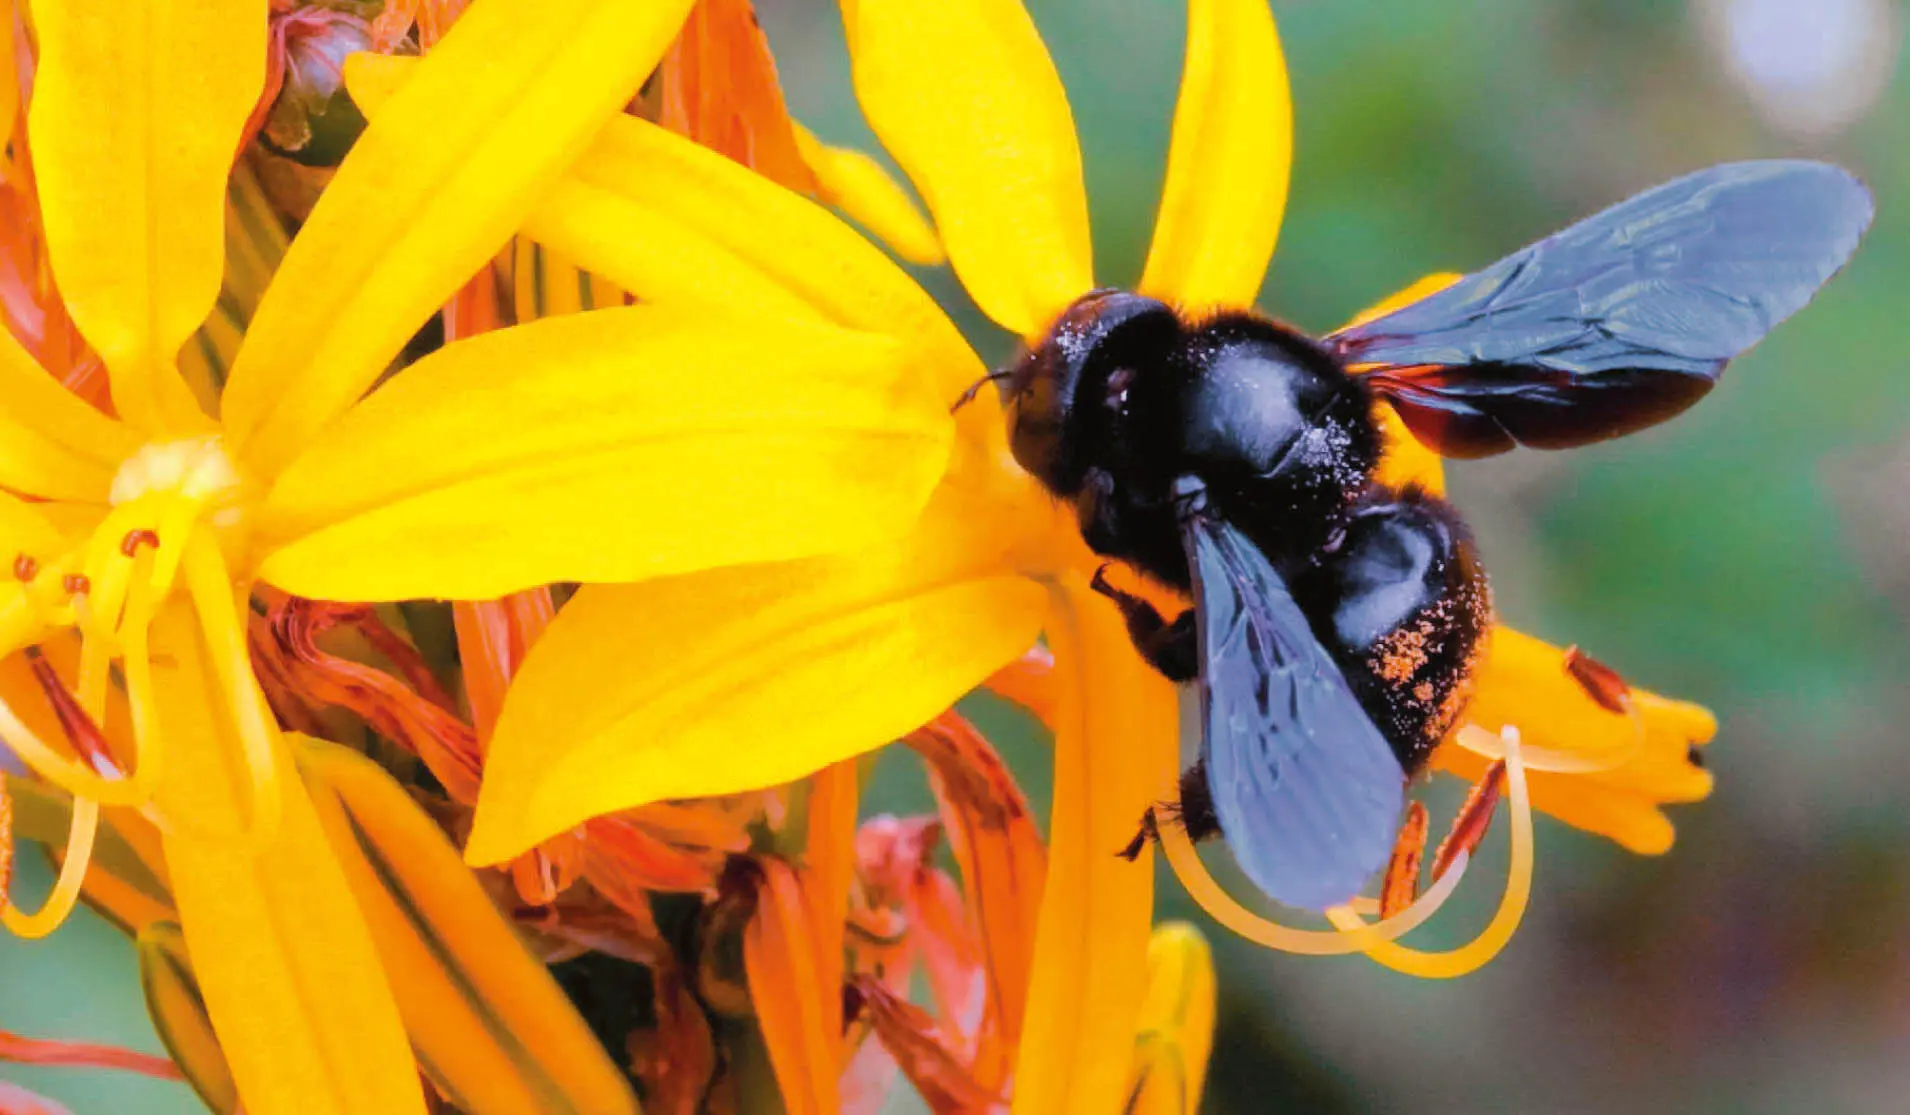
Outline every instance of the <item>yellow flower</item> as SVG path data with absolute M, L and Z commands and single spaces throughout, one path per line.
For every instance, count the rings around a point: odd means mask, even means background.
M 689 0 L 486 0 L 471 7 L 360 139 L 302 228 L 251 319 L 212 418 L 176 370 L 180 347 L 205 319 L 221 284 L 223 199 L 237 138 L 264 80 L 265 0 L 198 0 L 101 7 L 43 0 L 33 7 L 40 54 L 28 125 L 52 270 L 78 329 L 108 365 L 115 419 L 72 396 L 0 332 L 0 489 L 0 525 L 0 550 L 14 576 L 0 584 L 0 654 L 79 629 L 78 704 L 99 724 L 122 683 L 132 729 L 97 763 L 28 730 L 33 713 L 0 706 L 0 735 L 40 776 L 73 794 L 72 836 L 55 897 L 36 915 L 5 906 L 6 925 L 27 935 L 49 931 L 71 907 L 103 807 L 141 810 L 162 832 L 163 864 L 211 1018 L 250 1112 L 423 1111 L 417 1071 L 371 937 L 251 671 L 243 632 L 247 589 L 257 578 L 300 595 L 368 601 L 435 595 L 483 599 L 559 580 L 623 581 L 730 563 L 804 559 L 896 536 L 916 517 L 949 454 L 945 401 L 894 359 L 892 342 L 809 321 L 730 331 L 703 313 L 647 305 L 555 318 L 449 345 L 365 397 L 422 322 L 499 249 L 560 172 L 640 87 L 680 25 Z
M 580 590 L 527 658 L 498 723 L 467 859 L 496 863 L 588 817 L 663 799 L 729 793 L 799 778 L 906 734 L 1047 636 L 1059 681 L 1051 851 L 1014 1088 L 1017 1111 L 1115 1110 L 1143 1000 L 1153 872 L 1116 859 L 1144 809 L 1172 787 L 1178 738 L 1174 690 L 1133 652 L 1118 613 L 1087 587 L 1097 563 L 1070 519 L 1008 456 L 997 403 L 986 394 L 955 417 L 955 452 L 920 518 L 900 540 L 805 560 L 752 564 L 709 562 L 705 572 Z M 1027 14 L 1015 0 L 844 0 L 857 87 L 870 121 L 929 204 L 953 267 L 985 313 L 1026 339 L 1094 285 L 1078 150 L 1062 86 Z M 741 332 L 789 321 L 828 323 L 896 341 L 899 357 L 944 400 L 953 400 L 986 370 L 935 304 L 877 250 L 817 207 L 644 122 L 618 119 L 527 218 L 525 231 L 582 267 L 655 304 L 728 308 Z M 1261 0 L 1195 0 L 1161 217 L 1140 289 L 1192 311 L 1251 303 L 1277 236 L 1290 156 L 1290 113 L 1275 27 Z M 1518 877 L 1486 943 L 1456 959 L 1430 959 L 1387 943 L 1425 910 L 1372 932 L 1299 934 L 1310 951 L 1373 950 L 1384 963 L 1423 964 L 1447 975 L 1490 956 L 1519 917 L 1532 858 L 1523 765 L 1508 755 Z M 377 118 L 408 63 L 361 58 L 349 75 L 354 96 Z M 1578 741 L 1552 732 L 1543 706 L 1514 708 L 1529 743 L 1567 753 Z M 778 493 L 765 491 L 752 529 L 783 529 Z M 677 474 L 708 465 L 686 457 Z

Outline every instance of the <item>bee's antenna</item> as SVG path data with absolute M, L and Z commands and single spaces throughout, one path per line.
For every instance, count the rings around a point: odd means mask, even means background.
M 976 398 L 983 385 L 1009 378 L 1013 375 L 1012 370 L 1001 370 L 988 373 L 979 379 L 966 390 L 950 407 L 950 414 L 956 413 Z

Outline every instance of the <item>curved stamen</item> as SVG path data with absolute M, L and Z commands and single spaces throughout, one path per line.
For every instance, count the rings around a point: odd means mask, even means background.
M 1646 747 L 1647 734 L 1643 716 L 1628 696 L 1622 699 L 1623 715 L 1628 717 L 1633 729 L 1632 739 L 1615 753 L 1599 755 L 1526 745 L 1521 746 L 1527 771 L 1572 774 L 1596 774 L 1620 769 L 1632 762 Z M 1463 748 L 1490 760 L 1504 759 L 1506 752 L 1501 735 L 1474 724 L 1467 724 L 1452 738 Z
M 280 770 L 275 746 L 276 734 L 251 670 L 248 645 L 238 619 L 235 590 L 216 539 L 202 532 L 194 532 L 183 548 L 183 570 L 208 651 L 208 658 L 223 691 L 228 712 L 241 740 L 243 761 L 250 781 L 250 805 L 241 804 L 241 821 L 247 837 L 260 843 L 269 842 L 277 832 L 282 809 Z
M 1534 863 L 1534 837 L 1526 773 L 1517 729 L 1508 725 L 1503 732 L 1507 785 L 1512 814 L 1511 859 L 1504 895 L 1492 920 L 1470 943 L 1445 952 L 1427 952 L 1385 941 L 1364 950 L 1375 962 L 1399 972 L 1424 978 L 1452 978 L 1472 972 L 1491 960 L 1509 942 L 1529 903 Z M 1363 918 L 1348 908 L 1329 911 L 1328 918 L 1345 931 L 1358 932 L 1368 928 Z M 1454 872 L 1461 862 L 1455 859 Z
M 78 687 L 85 702 L 90 692 L 104 692 L 104 657 L 117 649 L 115 636 L 131 575 L 131 561 L 116 541 L 135 528 L 151 509 L 146 500 L 115 507 L 91 534 L 79 564 L 86 586 L 83 601 L 76 601 L 76 614 L 87 643 L 97 643 L 90 657 L 83 651 Z
M 124 672 L 133 741 L 133 769 L 131 778 L 145 790 L 149 802 L 161 771 L 165 733 L 156 729 L 153 723 L 153 692 L 148 644 L 149 629 L 160 598 L 137 574 L 145 570 L 136 568 L 134 585 L 128 593 L 122 638 Z M 137 565 L 151 560 L 150 556 L 140 556 Z
M 155 590 L 155 599 L 162 597 L 172 587 L 184 556 L 184 547 L 179 544 L 179 540 L 189 538 L 196 520 L 205 508 L 204 500 L 174 499 L 167 503 L 156 518 L 153 529 L 157 539 L 154 544 L 155 559 L 150 574 L 150 580 Z
M 1326 930 L 1305 930 L 1276 923 L 1246 908 L 1225 891 L 1204 866 L 1187 834 L 1177 825 L 1161 825 L 1158 839 L 1181 884 L 1209 915 L 1236 934 L 1272 949 L 1307 955 L 1343 955 L 1382 947 L 1427 921 L 1452 894 L 1464 875 L 1467 857 L 1456 858 L 1451 870 L 1410 906 L 1394 917 L 1370 926 L 1361 921 L 1357 927 Z
M 0 906 L 0 924 L 18 937 L 29 939 L 44 937 L 60 926 L 74 909 L 91 856 L 97 830 L 99 804 L 82 796 L 73 799 L 68 841 L 58 877 L 52 890 L 38 911 L 26 913 L 14 906 L 8 896 Z

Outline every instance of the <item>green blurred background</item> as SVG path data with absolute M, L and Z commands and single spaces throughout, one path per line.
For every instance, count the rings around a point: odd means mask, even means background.
M 1520 453 L 1453 469 L 1453 493 L 1480 535 L 1503 615 L 1523 629 L 1589 650 L 1643 685 L 1712 705 L 1723 725 L 1708 758 L 1720 781 L 1711 801 L 1675 810 L 1677 848 L 1653 860 L 1545 822 L 1533 910 L 1504 956 L 1458 983 L 1415 982 L 1356 959 L 1317 960 L 1264 953 L 1206 925 L 1217 947 L 1224 1001 L 1205 1111 L 1318 1113 L 1893 1112 L 1910 1107 L 1910 755 L 1906 746 L 1910 556 L 1910 87 L 1897 63 L 1905 13 L 1895 0 L 1282 0 L 1276 4 L 1297 110 L 1296 162 L 1285 228 L 1261 306 L 1306 328 L 1322 331 L 1429 270 L 1470 270 L 1635 190 L 1708 163 L 1755 156 L 1813 155 L 1851 166 L 1876 190 L 1879 217 L 1856 261 L 1809 310 L 1740 362 L 1700 408 L 1661 429 L 1571 454 Z M 1033 0 L 1031 5 L 1068 86 L 1084 142 L 1101 281 L 1131 282 L 1146 250 L 1181 60 L 1184 8 L 1171 0 Z M 158 1049 L 140 1011 L 130 949 L 98 920 L 82 916 L 43 946 L 0 938 L 0 1027 Z M 827 0 L 760 0 L 795 110 L 827 139 L 870 144 L 849 91 L 839 25 Z M 41 1088 L 85 1113 L 197 1111 L 185 1089 L 120 1076 L 0 1067 L 0 1077 Z M 1027 720 L 988 705 L 971 709 L 1020 761 L 1031 795 L 1044 797 L 1048 778 Z M 868 810 L 908 812 L 928 803 L 904 759 L 881 764 Z M 1482 922 L 1496 887 L 1478 882 L 1429 938 L 1456 940 Z M 989 356 L 1008 351 L 944 276 L 928 276 Z M 1191 915 L 1172 881 L 1162 888 L 1162 915 Z M 17 888 L 30 901 L 46 883 L 35 862 Z M 1478 876 L 1503 869 L 1495 849 Z

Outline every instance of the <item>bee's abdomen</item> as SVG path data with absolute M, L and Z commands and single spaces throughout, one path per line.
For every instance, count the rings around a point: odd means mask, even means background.
M 1406 772 L 1416 772 L 1463 713 L 1491 617 L 1490 592 L 1468 533 L 1450 505 L 1417 491 L 1376 493 L 1350 513 L 1343 533 L 1297 581 L 1295 593 L 1321 641 L 1329 648 L 1368 714 L 1385 735 Z

